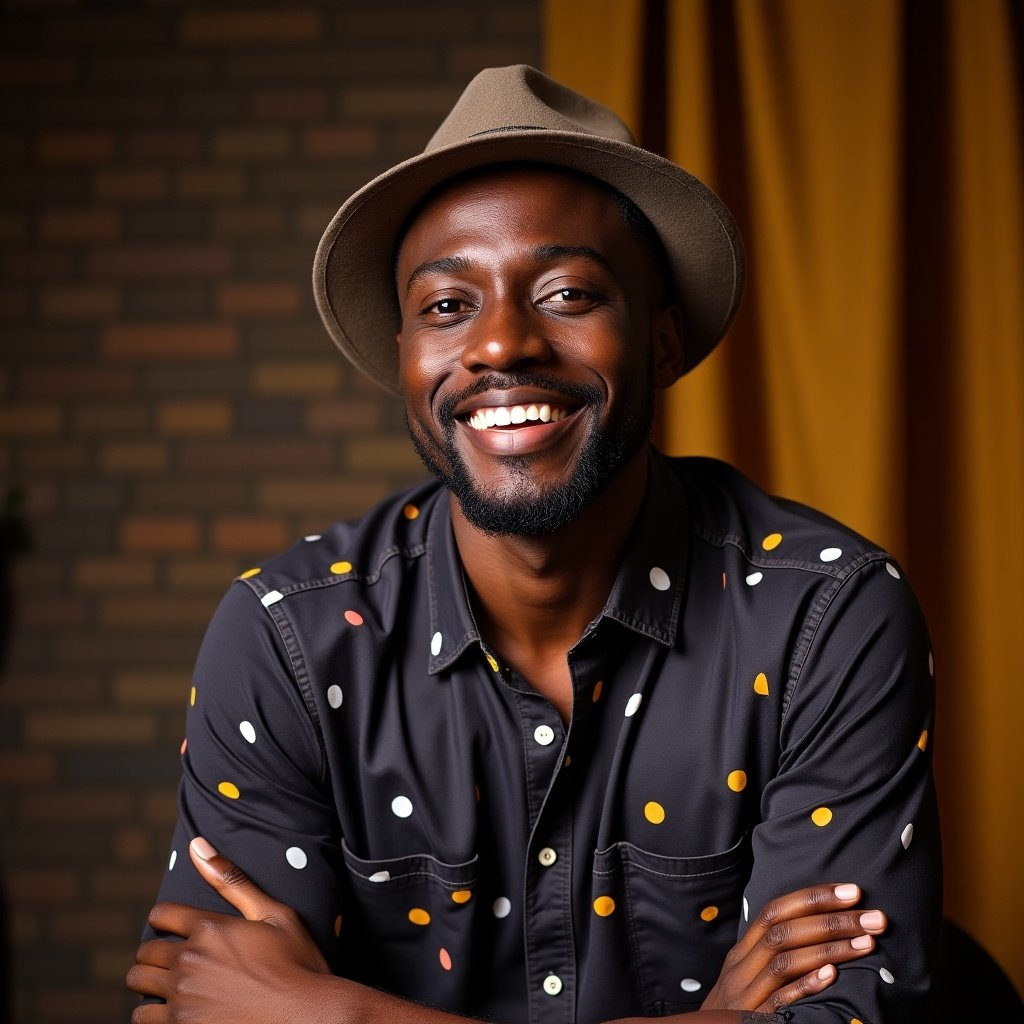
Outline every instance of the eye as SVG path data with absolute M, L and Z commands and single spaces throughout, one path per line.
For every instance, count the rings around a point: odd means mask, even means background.
M 571 303 L 583 301 L 590 299 L 592 297 L 587 292 L 580 288 L 570 287 L 563 287 L 547 296 L 545 301 L 557 303 Z
M 443 315 L 455 315 L 465 312 L 468 308 L 465 300 L 455 297 L 446 297 L 437 300 L 426 307 L 423 312 L 428 314 L 433 313 Z

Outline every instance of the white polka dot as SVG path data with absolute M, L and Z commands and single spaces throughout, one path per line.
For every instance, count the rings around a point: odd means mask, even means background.
M 632 717 L 638 709 L 642 701 L 643 695 L 640 693 L 634 693 L 628 700 L 625 710 L 625 717 Z
M 254 727 L 249 721 L 242 721 L 239 726 L 239 731 L 249 744 L 255 743 L 256 737 L 256 733 Z
M 700 990 L 701 984 L 698 980 L 691 978 L 684 978 L 680 984 L 681 989 L 686 992 L 691 993 Z
M 534 735 L 535 742 L 542 746 L 546 746 L 552 743 L 555 737 L 554 731 L 548 725 L 542 725 L 535 728 Z
M 439 632 L 435 632 L 432 637 L 430 646 L 431 654 L 435 657 L 439 655 L 442 647 L 442 634 Z
M 336 709 L 340 707 L 343 701 L 343 693 L 341 689 L 338 685 L 331 685 L 327 691 L 327 699 L 331 708 Z
M 492 911 L 495 917 L 501 919 L 505 918 L 511 913 L 511 901 L 506 897 L 499 897 L 494 902 L 492 906 Z
M 934 676 L 934 661 L 933 652 L 930 651 L 928 657 L 928 667 L 930 676 Z
M 307 864 L 307 856 L 304 850 L 298 847 L 291 847 L 287 849 L 285 856 L 289 865 L 296 869 L 304 869 Z
M 175 866 L 177 858 L 177 850 L 172 850 L 169 860 L 168 866 L 168 870 L 172 870 Z
M 406 818 L 410 817 L 413 811 L 413 806 L 411 800 L 402 794 L 392 799 L 391 808 L 394 814 L 401 818 Z
M 900 579 L 900 575 L 898 570 L 896 568 L 892 563 L 886 563 L 886 569 L 889 574 L 895 579 Z
M 895 979 L 892 973 L 887 968 L 881 968 L 879 971 L 880 976 L 885 983 L 889 984 L 893 984 Z
M 264 607 L 268 607 L 282 600 L 284 595 L 280 591 L 274 590 L 262 596 L 260 600 Z
M 376 883 L 382 883 L 390 880 L 390 872 L 386 870 L 382 870 L 374 873 L 369 877 L 369 881 Z
M 763 578 L 763 575 L 759 570 L 745 577 L 745 582 L 750 586 L 755 586 L 761 582 Z
M 820 559 L 825 562 L 831 562 L 837 560 L 842 554 L 842 549 L 835 547 L 829 547 L 824 549 L 820 553 Z
M 914 833 L 914 827 L 913 823 L 908 823 L 901 834 L 901 842 L 905 850 L 908 849 L 912 841 Z
M 652 586 L 659 591 L 665 591 L 669 589 L 671 585 L 671 581 L 669 576 L 662 568 L 655 566 L 650 570 L 649 577 Z
M 747 898 L 743 897 L 742 903 L 743 909 L 743 913 L 744 921 L 749 921 L 749 906 Z
M 304 539 L 307 542 L 314 542 L 320 540 L 322 535 L 320 534 L 311 534 L 305 536 Z

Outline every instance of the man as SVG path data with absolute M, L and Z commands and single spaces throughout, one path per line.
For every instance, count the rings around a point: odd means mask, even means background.
M 740 298 L 744 260 L 731 218 L 716 196 L 680 168 L 637 147 L 611 112 L 523 66 L 485 71 L 472 82 L 423 154 L 381 175 L 344 204 L 322 240 L 313 273 L 320 310 L 336 343 L 361 370 L 404 397 L 410 434 L 424 462 L 443 483 L 419 487 L 244 574 L 222 603 L 201 650 L 188 718 L 179 824 L 163 889 L 128 985 L 167 1002 L 138 1008 L 134 1021 L 405 1021 L 444 1024 L 466 1017 L 515 1022 L 594 1022 L 668 1016 L 708 1024 L 760 1019 L 842 1023 L 919 1020 L 938 915 L 938 833 L 930 778 L 931 660 L 926 631 L 901 572 L 889 556 L 821 514 L 765 495 L 731 468 L 708 460 L 666 460 L 647 446 L 654 394 L 699 362 L 725 331 Z

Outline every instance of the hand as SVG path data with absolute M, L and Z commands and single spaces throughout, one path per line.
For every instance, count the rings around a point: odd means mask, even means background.
M 851 884 L 814 886 L 774 899 L 764 906 L 745 934 L 726 957 L 720 977 L 703 1004 L 702 1009 L 750 1010 L 771 1013 L 804 997 L 822 991 L 837 979 L 836 964 L 862 957 L 875 948 L 874 936 L 884 932 L 887 922 L 881 911 L 856 911 L 851 908 L 861 898 L 860 888 Z
M 141 1005 L 133 1011 L 132 1024 L 163 1024 L 186 1019 L 197 1024 L 289 1024 L 296 1020 L 311 1021 L 318 996 L 318 980 L 330 976 L 330 968 L 295 912 L 262 892 L 240 869 L 218 854 L 206 840 L 197 837 L 190 845 L 191 858 L 201 876 L 243 915 L 242 919 L 174 904 L 157 904 L 148 916 L 152 927 L 184 937 L 183 941 L 153 940 L 142 943 L 126 980 L 128 987 L 141 994 L 163 998 L 167 1005 Z

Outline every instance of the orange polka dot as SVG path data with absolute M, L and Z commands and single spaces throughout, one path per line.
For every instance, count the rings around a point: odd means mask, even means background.
M 927 746 L 929 734 L 927 728 L 921 732 L 921 733 L 917 742 L 917 746 L 921 751 L 925 751 Z
M 218 792 L 230 799 L 238 799 L 240 796 L 240 792 L 237 786 L 231 782 L 223 781 L 218 784 Z
M 727 780 L 727 784 L 730 789 L 735 792 L 740 792 L 747 786 L 747 777 L 745 771 L 741 770 L 736 770 L 729 773 Z
M 479 785 L 474 785 L 474 792 L 476 801 L 479 802 L 481 798 L 481 791 Z
M 564 758 L 563 765 L 568 768 L 572 762 L 571 755 L 566 755 L 565 760 Z
M 447 950 L 442 947 L 439 951 L 439 960 L 442 967 L 445 971 L 452 971 L 452 962 L 451 957 Z
M 706 922 L 710 922 L 717 918 L 719 911 L 718 906 L 710 905 L 701 910 L 700 915 L 701 919 Z
M 769 695 L 769 689 L 768 680 L 765 673 L 761 672 L 755 678 L 753 686 L 754 692 L 760 695 Z
M 342 916 L 338 915 L 335 919 L 333 927 L 335 938 L 341 937 L 340 936 L 342 925 Z
M 659 803 L 655 801 L 650 801 L 645 804 L 644 811 L 644 815 L 648 822 L 656 825 L 660 824 L 665 820 L 666 814 L 664 807 Z
M 472 897 L 472 892 L 467 889 L 452 891 L 451 900 L 457 904 L 464 904 L 470 901 Z
M 350 624 L 354 626 L 359 626 L 363 624 L 364 620 L 363 616 L 354 610 L 349 609 L 345 611 L 344 616 L 345 620 Z
M 601 896 L 594 900 L 593 907 L 595 912 L 598 916 L 605 917 L 609 916 L 615 911 L 615 903 L 614 899 L 608 896 Z
M 261 568 L 257 567 L 255 568 L 251 568 L 240 574 L 239 579 L 247 579 L 255 576 L 261 573 Z
M 814 824 L 819 827 L 825 827 L 830 823 L 833 817 L 832 811 L 827 807 L 822 806 L 817 808 L 812 812 L 811 817 Z
M 352 569 L 352 564 L 347 561 L 343 560 L 332 563 L 330 567 L 331 574 L 344 574 L 349 573 Z
M 189 700 L 190 706 L 194 706 L 196 702 L 197 694 L 197 690 L 194 685 L 191 687 Z
M 431 919 L 430 914 L 425 910 L 421 908 L 413 908 L 408 913 L 408 918 L 411 923 L 420 926 L 425 926 L 429 924 Z
M 600 680 L 595 683 L 592 693 L 592 700 L 595 704 L 600 699 L 603 689 L 603 681 Z
M 863 1024 L 863 1022 L 858 1018 L 851 1018 L 850 1024 Z
M 412 504 L 406 504 L 403 508 L 403 514 L 407 520 L 415 520 L 420 515 L 418 507 Z
M 784 537 L 781 533 L 775 532 L 768 535 L 763 539 L 762 544 L 763 550 L 770 551 L 778 547 Z
M 727 583 L 727 574 L 723 570 L 722 577 L 722 590 L 726 589 Z

